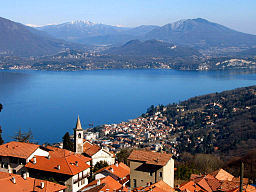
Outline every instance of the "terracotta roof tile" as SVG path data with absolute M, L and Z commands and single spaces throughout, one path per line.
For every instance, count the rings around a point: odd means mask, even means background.
M 16 192 L 23 192 L 27 191 L 40 192 L 55 192 L 63 190 L 67 188 L 66 186 L 61 185 L 51 182 L 43 180 L 40 180 L 28 177 L 25 179 L 24 179 L 19 175 L 0 172 L 0 181 L 1 191 Z M 14 177 L 16 182 L 15 185 L 12 181 L 13 176 Z M 44 187 L 42 190 L 41 185 L 42 181 L 44 183 Z
M 219 180 L 215 179 L 209 179 L 205 178 L 205 179 L 210 187 L 211 187 L 212 191 L 218 191 L 216 190 L 220 187 L 221 183 Z
M 133 150 L 129 157 L 128 156 L 128 160 L 141 161 L 145 162 L 147 164 L 158 165 L 162 166 L 166 165 L 169 160 L 171 159 L 172 155 L 172 154 L 161 153 L 149 151 L 137 150 Z
M 16 157 L 26 159 L 34 152 L 36 151 L 36 149 L 40 147 L 39 145 L 28 143 L 17 142 L 13 141 L 14 142 L 5 143 L 7 144 L 0 145 L 0 156 L 5 156 Z
M 69 175 L 74 175 L 80 172 L 89 168 L 90 166 L 86 163 L 91 159 L 81 155 L 70 152 L 66 150 L 60 149 L 55 148 L 53 152 L 52 150 L 50 153 L 51 154 L 50 158 L 46 157 L 39 156 L 35 156 L 36 160 L 35 164 L 33 163 L 33 159 L 28 163 L 26 165 L 27 168 L 35 169 L 39 170 L 52 172 Z M 60 169 L 57 168 L 59 167 Z
M 203 189 L 194 182 L 193 181 L 189 181 L 187 182 L 186 182 L 180 185 L 180 186 L 179 190 L 181 191 L 185 191 L 185 190 L 193 192 L 196 191 L 201 191 L 199 190 L 204 191 L 206 190 Z
M 84 162 L 88 162 L 92 159 L 88 157 L 85 157 L 85 156 L 71 151 L 64 149 L 54 147 L 50 146 L 46 146 L 48 147 L 46 148 L 50 150 L 49 153 L 51 157 L 60 158 L 65 157 L 71 155 L 75 155 L 80 158 L 83 159 Z
M 110 173 L 115 175 L 121 179 L 129 175 L 130 175 L 130 168 L 123 163 L 122 162 L 117 165 L 119 166 L 116 166 L 116 164 L 105 167 L 97 171 L 96 173 L 99 173 L 103 171 L 106 171 L 110 172 Z
M 97 152 L 101 150 L 101 148 L 99 146 L 95 145 L 90 148 L 86 150 L 84 150 L 84 153 L 90 156 L 90 157 L 97 153 Z
M 209 192 L 212 192 L 212 190 L 208 183 L 205 179 L 206 178 L 202 178 L 201 180 L 196 183 L 198 185 L 202 188 Z
M 230 191 L 236 189 L 238 186 L 239 188 L 239 183 L 225 180 L 224 182 L 223 180 L 219 188 L 219 191 Z
M 209 174 L 215 177 L 217 179 L 223 181 L 225 180 L 232 181 L 232 180 L 234 177 L 233 175 L 222 169 L 218 169 L 220 170 L 215 171 Z
M 119 191 L 117 190 L 122 189 L 122 185 L 111 177 L 112 176 L 109 176 L 105 177 L 101 179 L 100 180 L 100 184 L 98 185 L 97 182 L 99 181 L 95 180 L 93 181 L 80 190 L 81 191 L 88 191 L 85 189 L 91 189 L 92 191 L 93 192 L 104 191 L 104 192 L 108 190 L 110 192 L 115 191 Z M 102 188 L 100 187 L 99 186 L 102 186 Z M 92 190 L 93 189 L 95 190 Z
M 255 187 L 251 185 L 244 185 L 243 188 L 243 192 L 256 192 L 256 187 Z M 240 188 L 239 187 L 231 191 L 227 191 L 230 192 L 239 192 Z

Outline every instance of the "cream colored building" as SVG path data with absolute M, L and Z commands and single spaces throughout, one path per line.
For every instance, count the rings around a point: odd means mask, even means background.
M 152 152 L 151 151 L 133 150 L 129 157 L 128 158 L 130 170 L 130 184 L 131 188 L 142 187 L 147 186 L 162 180 L 163 181 L 171 187 L 173 188 L 174 186 L 174 161 L 171 154 Z

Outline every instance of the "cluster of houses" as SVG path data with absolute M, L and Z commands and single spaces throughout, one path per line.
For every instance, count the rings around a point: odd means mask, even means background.
M 15 141 L 0 145 L 0 191 L 17 192 L 31 191 L 36 192 L 129 192 L 149 191 L 160 192 L 185 191 L 189 192 L 202 191 L 237 191 L 239 187 L 239 179 L 222 170 L 206 175 L 192 175 L 191 180 L 179 186 L 175 186 L 174 181 L 174 161 L 171 154 L 149 151 L 133 150 L 128 158 L 128 166 L 121 162 L 116 162 L 114 154 L 84 139 L 82 126 L 81 128 L 79 117 L 74 132 L 74 152 L 59 148 L 50 146 L 42 146 L 34 144 L 18 142 Z M 107 162 L 108 166 L 102 168 L 93 173 L 92 168 L 99 162 Z M 247 184 L 248 180 L 244 180 L 244 191 L 249 192 L 256 191 L 256 188 Z
M 174 140 L 170 138 L 170 133 L 174 128 L 173 124 L 167 124 L 167 117 L 163 116 L 161 112 L 155 112 L 154 116 L 148 117 L 141 117 L 134 119 L 130 120 L 127 122 L 122 122 L 119 124 L 105 124 L 102 130 L 108 140 L 97 140 L 102 145 L 108 147 L 111 151 L 116 151 L 122 148 L 139 147 L 139 146 L 149 150 L 160 151 L 164 148 L 166 149 L 175 156 L 179 155 L 174 147 L 177 143 L 175 139 Z

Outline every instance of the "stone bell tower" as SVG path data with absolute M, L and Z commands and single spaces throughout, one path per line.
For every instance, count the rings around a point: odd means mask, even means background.
M 83 133 L 83 129 L 82 129 L 79 117 L 78 115 L 76 126 L 76 128 L 74 128 L 74 150 L 75 152 L 80 154 L 83 153 L 83 137 L 84 139 Z

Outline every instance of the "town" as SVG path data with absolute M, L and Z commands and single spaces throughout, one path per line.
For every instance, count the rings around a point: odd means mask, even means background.
M 79 117 L 78 117 L 74 131 L 74 150 L 72 151 L 65 149 L 65 143 L 60 147 L 41 145 L 14 141 L 0 145 L 0 161 L 1 165 L 0 172 L 0 179 L 1 191 L 48 191 L 71 192 L 102 192 L 127 191 L 136 192 L 143 191 L 166 192 L 181 191 L 185 192 L 190 191 L 221 191 L 225 192 L 242 190 L 248 192 L 256 191 L 256 187 L 249 184 L 248 178 L 244 178 L 242 173 L 240 178 L 236 177 L 224 170 L 220 169 L 209 173 L 191 174 L 190 179 L 179 184 L 175 184 L 175 162 L 173 154 L 164 152 L 160 152 L 156 145 L 148 150 L 141 150 L 134 148 L 127 158 L 127 164 L 117 161 L 115 152 L 109 150 L 107 146 L 102 144 L 102 146 L 91 142 L 95 135 L 93 134 L 86 135 L 81 125 Z M 139 137 L 140 134 L 148 133 L 158 118 L 157 114 L 156 117 L 148 122 L 143 118 L 128 122 L 137 131 L 133 137 Z M 160 123 L 158 132 L 152 138 L 149 133 L 148 139 L 154 138 L 159 139 L 166 137 L 171 128 L 168 129 L 166 133 L 163 130 L 164 124 Z M 143 132 L 139 131 L 139 127 L 147 123 L 148 129 Z M 106 132 L 111 133 L 111 126 L 106 126 Z M 127 135 L 130 131 L 127 128 Z M 120 139 L 116 141 L 121 143 Z M 127 125 L 123 124 L 124 128 Z

